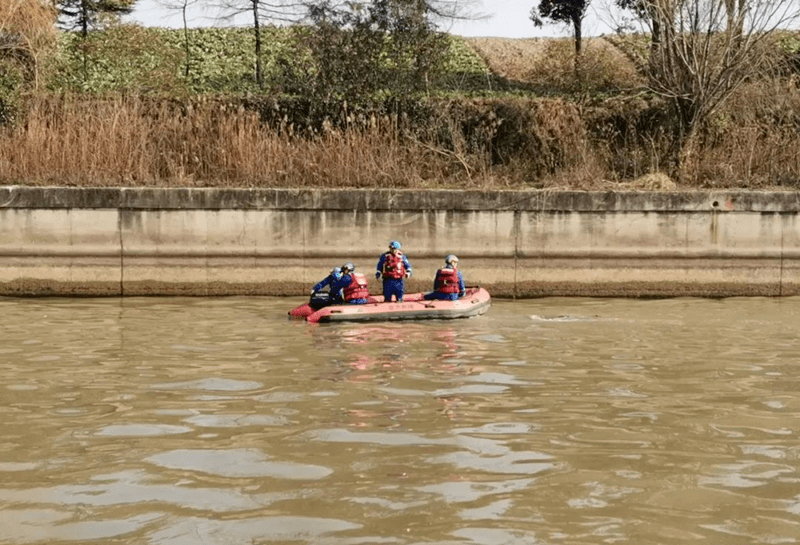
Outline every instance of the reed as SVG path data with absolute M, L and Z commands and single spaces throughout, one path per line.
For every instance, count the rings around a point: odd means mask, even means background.
M 751 82 L 743 86 L 734 93 L 725 109 L 714 121 L 705 134 L 704 149 L 693 166 L 691 184 L 700 187 L 737 187 L 753 189 L 783 187 L 795 189 L 800 188 L 800 122 L 800 79 L 795 75 Z
M 200 101 L 188 105 L 135 98 L 93 99 L 39 96 L 30 100 L 26 121 L 0 131 L 0 184 L 88 186 L 116 186 L 313 187 L 392 187 L 396 188 L 530 186 L 530 165 L 524 161 L 509 161 L 499 167 L 493 164 L 490 139 L 467 141 L 460 124 L 465 120 L 439 118 L 436 127 L 416 130 L 403 129 L 388 115 L 362 125 L 340 129 L 327 125 L 315 136 L 296 136 L 288 126 L 279 131 L 263 123 L 255 111 L 222 102 Z
M 0 184 L 80 186 L 243 187 L 384 188 L 488 188 L 611 189 L 628 186 L 634 179 L 660 171 L 667 144 L 651 107 L 637 117 L 620 110 L 594 116 L 560 99 L 537 101 L 522 99 L 469 99 L 433 104 L 431 118 L 401 121 L 390 115 L 368 117 L 366 122 L 338 125 L 325 123 L 320 130 L 267 123 L 256 108 L 245 107 L 240 101 L 202 99 L 191 102 L 138 97 L 94 98 L 37 94 L 28 98 L 25 121 L 0 129 Z M 800 91 L 796 77 L 744 86 L 705 132 L 701 151 L 681 182 L 681 188 L 727 187 L 758 188 L 800 188 Z M 618 125 L 625 115 L 632 116 L 626 125 Z

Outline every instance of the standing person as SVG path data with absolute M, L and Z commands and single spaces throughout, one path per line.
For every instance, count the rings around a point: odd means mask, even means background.
M 341 294 L 333 291 L 332 287 L 334 283 L 342 277 L 342 272 L 340 267 L 334 267 L 328 276 L 327 276 L 313 287 L 311 294 L 310 306 L 315 309 L 323 308 L 325 306 L 339 302 L 341 302 Z M 329 287 L 329 291 L 322 291 Z
M 376 279 L 383 278 L 383 294 L 385 302 L 390 302 L 394 296 L 397 302 L 402 302 L 404 293 L 404 279 L 412 276 L 412 268 L 406 256 L 401 250 L 401 244 L 397 241 L 392 241 L 389 245 L 389 250 L 381 255 L 376 267 Z
M 450 254 L 445 257 L 445 266 L 437 271 L 434 283 L 434 291 L 423 296 L 425 300 L 457 300 L 465 294 L 465 286 L 462 274 L 457 268 L 458 264 L 458 259 L 454 254 Z
M 348 304 L 365 304 L 369 295 L 368 290 L 368 284 L 366 278 L 363 274 L 355 272 L 355 266 L 352 262 L 348 262 L 341 266 L 342 273 L 342 277 L 331 286 L 331 291 L 337 293 L 341 290 L 343 301 Z

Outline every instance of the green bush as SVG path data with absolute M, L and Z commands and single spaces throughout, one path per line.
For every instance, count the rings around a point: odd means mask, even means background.
M 23 68 L 17 63 L 10 59 L 0 59 L 0 125 L 9 125 L 15 123 L 20 113 L 22 104 L 22 97 L 25 80 Z
M 336 84 L 334 88 L 348 88 L 341 79 L 348 76 L 355 91 L 362 88 L 372 99 L 381 100 L 399 93 L 416 92 L 420 87 L 408 86 L 405 68 L 392 65 L 384 54 L 376 57 L 375 73 L 382 75 L 366 86 L 356 81 L 365 75 L 362 59 L 354 57 L 349 68 L 334 60 L 341 52 L 324 48 L 328 37 L 309 27 L 281 27 L 267 26 L 261 28 L 261 60 L 265 85 L 263 90 L 255 82 L 254 63 L 254 30 L 250 28 L 209 28 L 189 29 L 186 35 L 182 29 L 144 28 L 131 24 L 90 32 L 85 42 L 78 33 L 69 32 L 61 33 L 53 55 L 46 63 L 45 80 L 50 91 L 104 95 L 120 93 L 129 94 L 183 95 L 202 94 L 259 94 L 305 96 L 326 77 Z M 448 35 L 437 35 L 443 49 L 441 66 L 427 70 L 426 92 L 473 90 L 486 85 L 488 70 L 485 64 L 462 38 Z M 344 33 L 345 41 L 353 47 L 354 39 Z M 315 52 L 311 47 L 316 43 L 321 47 Z M 332 73 L 335 66 L 340 72 Z

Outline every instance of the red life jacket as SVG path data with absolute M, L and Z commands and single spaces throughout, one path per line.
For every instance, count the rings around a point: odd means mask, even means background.
M 387 278 L 401 279 L 405 276 L 406 270 L 404 265 L 402 252 L 397 252 L 397 255 L 387 252 L 384 259 L 382 275 Z
M 350 273 L 351 281 L 349 285 L 343 288 L 343 292 L 344 300 L 347 301 L 366 298 L 369 296 L 367 280 L 363 274 L 353 272 Z
M 436 291 L 447 294 L 458 293 L 460 292 L 458 274 L 456 269 L 446 268 L 438 269 L 435 282 L 436 284 Z

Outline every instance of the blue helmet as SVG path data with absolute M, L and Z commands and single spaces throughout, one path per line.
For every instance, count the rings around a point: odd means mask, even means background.
M 391 249 L 401 249 L 401 245 L 400 242 L 395 240 L 390 242 L 389 247 Z
M 343 274 L 341 268 L 339 267 L 334 267 L 331 272 L 331 275 L 337 280 L 341 278 Z
M 355 265 L 351 262 L 347 262 L 341 266 L 341 273 L 346 274 L 355 270 Z

